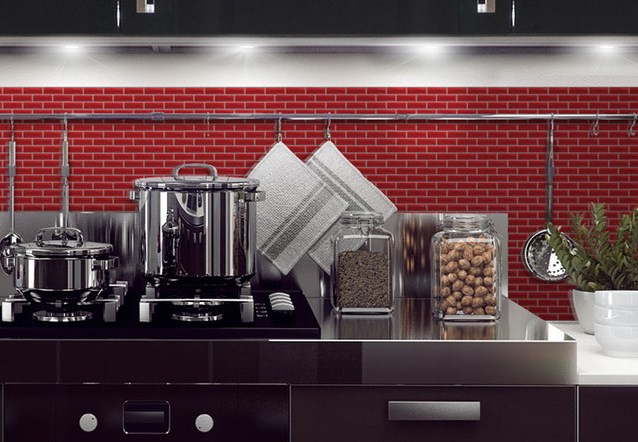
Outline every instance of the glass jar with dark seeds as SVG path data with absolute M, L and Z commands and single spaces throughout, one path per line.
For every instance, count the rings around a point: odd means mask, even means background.
M 334 255 L 332 274 L 332 282 L 333 286 L 332 303 L 335 310 L 340 313 L 375 314 L 390 313 L 394 307 L 393 254 L 394 242 L 392 234 L 382 227 L 383 221 L 381 214 L 373 212 L 344 212 L 340 219 L 340 228 L 333 241 Z

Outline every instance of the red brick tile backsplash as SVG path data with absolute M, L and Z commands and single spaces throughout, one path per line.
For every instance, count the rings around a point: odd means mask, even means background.
M 544 186 L 547 127 L 546 122 L 331 122 L 332 139 L 342 152 L 374 183 L 392 199 L 401 211 L 455 211 L 506 212 L 509 216 L 509 297 L 546 319 L 571 319 L 566 283 L 556 284 L 544 283 L 530 277 L 522 266 L 520 251 L 527 236 L 544 226 Z M 225 112 L 234 113 L 273 112 L 298 113 L 354 112 L 369 113 L 627 113 L 638 112 L 638 88 L 396 88 L 11 88 L 0 88 L 0 113 Z M 156 122 L 104 121 L 70 121 L 69 130 L 71 175 L 70 182 L 71 210 L 136 210 L 127 197 L 135 178 L 168 174 L 175 165 L 188 161 L 213 163 L 223 175 L 245 175 L 274 142 L 273 122 L 238 121 Z M 628 123 L 601 121 L 599 135 L 590 134 L 590 121 L 557 121 L 555 135 L 556 174 L 554 192 L 554 220 L 565 226 L 570 212 L 583 212 L 591 201 L 608 203 L 612 219 L 638 205 L 638 136 L 628 136 Z M 17 210 L 57 210 L 60 206 L 60 160 L 62 124 L 58 122 L 17 122 L 14 129 L 18 146 L 16 190 Z M 283 122 L 283 141 L 303 160 L 323 142 L 324 122 Z M 8 122 L 0 122 L 0 140 L 5 147 L 10 135 Z M 6 210 L 7 189 L 6 174 L 2 174 L 2 210 Z M 4 154 L 0 166 L 6 168 Z

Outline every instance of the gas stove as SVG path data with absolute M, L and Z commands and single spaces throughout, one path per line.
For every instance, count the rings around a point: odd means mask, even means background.
M 238 296 L 227 294 L 204 292 L 194 298 L 191 292 L 187 297 L 173 292 L 170 296 L 165 293 L 155 298 L 146 293 L 140 296 L 130 292 L 124 296 L 116 290 L 110 290 L 108 295 L 77 307 L 84 313 L 90 314 L 82 320 L 70 320 L 44 321 L 37 319 L 37 315 L 43 315 L 41 306 L 33 305 L 19 295 L 10 296 L 2 304 L 3 320 L 0 324 L 0 338 L 45 339 L 71 339 L 75 340 L 96 339 L 315 339 L 320 338 L 320 327 L 304 294 L 300 291 L 250 290 Z M 280 300 L 283 294 L 288 297 L 287 309 L 282 311 Z M 185 320 L 175 315 L 188 314 L 195 320 Z

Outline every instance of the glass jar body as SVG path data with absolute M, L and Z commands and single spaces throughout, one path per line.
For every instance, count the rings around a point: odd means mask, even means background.
M 334 259 L 332 269 L 332 305 L 337 313 L 373 314 L 388 313 L 394 309 L 393 256 L 394 243 L 392 234 L 381 227 L 382 219 L 380 215 L 366 212 L 359 213 L 345 212 L 340 221 L 340 228 L 333 241 Z
M 433 235 L 430 251 L 431 267 L 431 285 L 432 311 L 435 318 L 443 320 L 475 321 L 496 320 L 500 315 L 502 289 L 501 284 L 501 242 L 491 220 L 484 215 L 467 214 L 445 215 L 442 222 L 442 230 Z

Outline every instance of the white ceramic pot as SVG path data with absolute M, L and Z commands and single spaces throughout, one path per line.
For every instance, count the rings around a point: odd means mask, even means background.
M 570 302 L 572 306 L 572 309 L 583 330 L 588 334 L 594 334 L 594 315 L 595 293 L 572 289 L 570 292 Z

